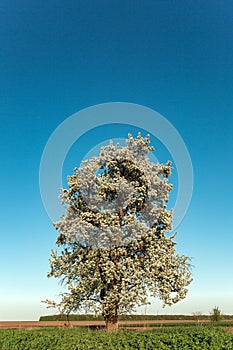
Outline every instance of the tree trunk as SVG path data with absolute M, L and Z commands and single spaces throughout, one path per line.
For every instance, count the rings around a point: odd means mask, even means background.
M 105 319 L 106 327 L 106 329 L 108 333 L 117 332 L 118 330 L 118 317 L 116 317 L 109 319 Z

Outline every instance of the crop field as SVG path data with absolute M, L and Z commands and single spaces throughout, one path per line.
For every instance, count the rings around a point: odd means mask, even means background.
M 233 333 L 224 331 L 221 327 L 207 326 L 204 327 L 200 326 L 180 327 L 162 328 L 145 331 L 137 331 L 121 330 L 117 333 L 110 334 L 100 331 L 95 331 L 77 327 L 67 329 L 53 328 L 42 328 L 39 330 L 0 330 L 0 349 L 3 350 L 97 350 L 116 350 L 125 349 L 140 350 L 144 349 L 151 350 L 159 350 L 168 349 L 175 350 L 179 349 L 186 350 L 233 350 Z

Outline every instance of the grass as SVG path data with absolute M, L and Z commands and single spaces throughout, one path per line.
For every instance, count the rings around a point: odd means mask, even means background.
M 128 331 L 122 330 L 115 334 L 108 334 L 105 332 L 93 331 L 76 328 L 68 329 L 62 329 L 54 328 L 28 331 L 18 330 L 0 330 L 0 349 L 3 350 L 86 350 L 119 350 L 123 349 L 134 350 L 140 350 L 144 349 L 151 350 L 162 350 L 166 349 L 175 350 L 179 349 L 186 350 L 233 350 L 233 334 L 227 333 L 219 327 L 210 326 L 174 327 L 172 330 L 167 328 L 160 328 L 149 331 Z

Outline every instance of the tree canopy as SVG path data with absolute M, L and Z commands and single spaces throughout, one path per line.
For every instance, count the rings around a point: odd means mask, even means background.
M 56 303 L 47 301 L 50 305 L 58 306 L 61 311 L 68 313 L 84 309 L 101 314 L 104 318 L 109 331 L 117 329 L 118 315 L 131 312 L 136 306 L 147 304 L 149 296 L 156 297 L 162 300 L 164 305 L 171 305 L 186 297 L 187 287 L 191 281 L 189 258 L 176 252 L 174 239 L 175 235 L 170 235 L 172 227 L 172 210 L 168 210 L 166 206 L 172 186 L 167 180 L 171 172 L 171 161 L 165 164 L 153 163 L 149 160 L 148 154 L 153 151 L 149 136 L 143 138 L 139 133 L 136 139 L 129 133 L 125 146 L 115 145 L 111 142 L 108 146 L 102 147 L 99 156 L 82 162 L 79 168 L 74 168 L 74 174 L 68 177 L 68 189 L 62 189 L 61 200 L 66 208 L 66 215 L 62 216 L 60 221 L 54 224 L 59 233 L 56 243 L 59 249 L 52 251 L 50 262 L 51 269 L 48 276 L 61 279 L 67 288 L 67 292 L 62 294 L 60 302 Z

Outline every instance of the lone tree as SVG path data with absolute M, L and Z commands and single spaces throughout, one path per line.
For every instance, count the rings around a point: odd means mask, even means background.
M 148 296 L 161 298 L 163 305 L 172 305 L 185 297 L 191 280 L 189 260 L 187 256 L 176 254 L 174 236 L 168 235 L 172 228 L 172 211 L 165 208 L 172 185 L 168 183 L 168 178 L 171 172 L 171 163 L 163 164 L 149 162 L 148 153 L 154 150 L 150 145 L 149 136 L 143 138 L 139 133 L 136 139 L 129 134 L 124 147 L 111 143 L 101 148 L 100 156 L 83 161 L 80 167 L 74 169 L 74 174 L 68 177 L 68 189 L 62 189 L 61 199 L 66 208 L 66 215 L 61 217 L 61 221 L 54 224 L 59 233 L 56 243 L 60 252 L 52 250 L 50 262 L 51 269 L 47 276 L 60 278 L 67 288 L 67 293 L 62 293 L 60 302 L 46 301 L 51 306 L 57 306 L 64 314 L 85 309 L 102 315 L 106 323 L 107 332 L 116 331 L 118 327 L 118 315 L 131 312 L 137 306 L 148 304 Z
M 216 322 L 222 321 L 220 320 L 224 317 L 223 316 L 220 309 L 218 308 L 220 307 L 215 306 L 210 313 L 210 317 L 211 321 Z

